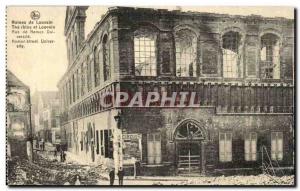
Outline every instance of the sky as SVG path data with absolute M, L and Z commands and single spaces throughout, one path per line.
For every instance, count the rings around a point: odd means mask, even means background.
M 61 6 L 39 7 L 19 7 L 13 6 L 7 8 L 7 68 L 11 71 L 22 81 L 29 86 L 32 92 L 37 91 L 50 91 L 57 90 L 57 84 L 59 80 L 63 75 L 67 68 L 67 56 L 64 32 L 64 24 L 66 7 Z M 42 35 L 41 38 L 55 39 L 55 43 L 49 44 L 33 44 L 25 45 L 25 48 L 16 48 L 16 44 L 10 43 L 14 37 L 12 34 L 12 20 L 30 20 L 30 13 L 34 10 L 39 11 L 41 16 L 39 20 L 41 21 L 52 20 L 56 28 L 54 34 Z M 192 11 L 218 13 L 244 15 L 254 14 L 269 17 L 283 17 L 293 19 L 294 17 L 293 7 L 223 7 L 217 6 L 201 7 L 180 7 L 184 11 Z M 85 27 L 85 32 L 86 36 L 93 28 L 98 21 L 100 21 L 102 15 L 105 14 L 108 8 L 101 6 L 90 6 L 86 12 L 87 16 Z M 179 7 L 174 6 L 169 7 L 154 7 L 157 8 L 162 8 L 171 10 Z

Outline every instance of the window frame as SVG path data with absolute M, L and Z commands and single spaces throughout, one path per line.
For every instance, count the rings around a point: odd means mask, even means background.
M 240 31 L 232 30 L 227 30 L 229 31 L 225 31 L 221 36 L 221 51 L 222 71 L 222 76 L 223 78 L 234 79 L 238 78 L 242 76 L 241 66 L 242 62 L 243 52 L 242 47 L 244 46 L 243 41 L 243 35 Z M 230 66 L 231 68 L 231 72 L 235 71 L 235 74 L 227 75 L 225 75 L 225 69 L 224 55 L 226 55 L 226 57 L 227 59 L 229 55 L 230 60 L 226 59 L 226 61 L 230 61 L 231 60 L 228 65 L 227 68 Z M 228 38 L 232 40 L 232 36 L 227 37 L 224 39 L 224 36 L 231 34 L 235 34 L 235 38 L 237 38 L 238 39 L 234 41 L 237 42 L 233 45 L 232 41 L 230 41 L 227 39 L 226 38 Z M 224 48 L 224 40 L 228 41 L 230 42 L 227 42 L 231 45 L 228 45 L 231 49 L 226 48 Z M 234 71 L 232 68 L 233 55 L 235 57 L 236 63 L 234 64 L 236 68 Z M 233 52 L 233 53 L 229 54 L 224 54 L 225 50 Z M 232 49 L 234 49 L 236 50 L 236 52 L 234 51 Z M 234 54 L 234 52 L 235 52 L 235 55 L 232 54 Z
M 257 133 L 255 132 L 249 132 L 245 134 L 244 147 L 245 161 L 257 161 Z M 246 150 L 247 144 L 246 146 L 247 136 L 249 136 L 249 153 L 246 153 L 247 149 Z M 255 144 L 254 149 L 253 146 L 253 141 Z M 253 135 L 255 135 L 255 139 L 253 139 Z M 249 155 L 247 158 L 247 154 Z M 253 151 L 254 150 L 256 151 Z
M 100 51 L 98 47 L 99 46 L 95 46 L 93 50 L 93 54 L 94 62 L 93 61 L 94 67 L 94 86 L 97 87 L 100 85 Z
M 220 132 L 219 135 L 219 161 L 224 163 L 227 162 L 232 162 L 232 141 L 233 133 L 231 132 Z M 230 152 L 226 151 L 227 149 L 227 143 L 228 145 L 227 140 L 228 142 L 227 137 L 228 135 L 230 135 Z M 222 144 L 221 141 L 221 136 L 224 135 L 224 147 L 222 148 L 221 145 Z M 224 157 L 220 156 L 223 154 L 221 153 L 224 153 Z M 221 148 L 224 149 L 222 150 L 221 149 Z M 220 151 L 224 151 L 222 152 Z
M 284 150 L 284 138 L 283 134 L 285 133 L 278 131 L 274 131 L 272 132 L 271 133 L 271 150 L 270 148 L 271 156 L 271 160 L 276 161 L 274 160 L 281 161 L 282 161 L 284 157 L 283 155 L 284 153 L 283 148 Z M 276 143 L 275 147 L 276 147 L 274 152 L 273 148 L 274 148 L 272 144 L 273 144 L 273 140 L 274 134 L 276 135 L 275 141 Z M 278 135 L 281 135 L 281 143 L 280 147 L 282 148 L 278 149 L 279 140 L 278 139 Z
M 268 80 L 280 80 L 281 78 L 281 58 L 280 60 L 281 54 L 281 50 L 282 44 L 281 37 L 279 34 L 269 31 L 267 31 L 260 35 L 259 44 L 259 60 L 260 78 Z M 267 47 L 269 47 L 272 46 L 272 50 L 273 49 L 276 47 L 277 47 L 278 54 L 277 56 L 273 54 L 273 50 L 271 51 L 270 50 L 268 51 Z M 272 77 L 267 77 L 264 71 L 264 70 L 268 70 L 267 69 L 271 70 L 272 68 Z M 262 60 L 262 48 L 266 47 L 264 48 L 266 48 L 265 53 L 266 51 L 265 59 L 267 60 Z M 276 64 L 278 64 L 278 67 L 276 72 L 278 72 L 277 77 L 274 77 L 275 73 L 275 69 L 274 68 Z M 275 40 L 269 38 L 269 39 L 263 39 L 264 37 L 267 38 L 268 38 L 268 34 L 270 36 L 272 36 L 277 39 L 273 39 Z M 270 59 L 270 55 L 272 57 L 271 60 L 268 60 L 269 57 Z M 277 58 L 276 59 L 274 62 L 273 58 L 274 59 L 273 57 Z M 271 54 L 268 54 L 268 52 L 272 52 Z M 266 44 L 268 45 L 264 46 L 262 45 Z M 268 40 L 268 44 L 267 41 L 267 40 Z M 271 42 L 272 41 L 273 41 L 275 42 Z M 276 62 L 278 63 L 274 63 L 275 62 Z
M 108 35 L 109 34 L 104 34 L 102 40 L 102 55 L 103 71 L 103 78 L 104 82 L 111 79 L 111 64 L 110 51 L 111 53 L 110 46 L 110 41 Z
M 198 75 L 198 71 L 197 73 L 198 67 L 198 51 L 199 47 L 198 42 L 199 37 L 198 36 L 194 31 L 188 28 L 182 28 L 180 29 L 175 31 L 174 35 L 175 51 L 175 73 L 176 77 L 197 77 Z M 179 36 L 178 32 L 179 33 L 183 32 L 184 30 L 186 34 L 187 33 L 191 33 L 188 35 L 193 35 L 194 39 L 193 37 L 191 41 L 190 51 L 192 51 L 193 48 L 195 48 L 195 51 L 193 52 L 182 51 L 177 46 L 180 40 L 178 42 Z M 193 75 L 190 75 L 190 65 L 187 65 L 187 63 L 182 63 L 177 61 L 182 61 L 182 54 L 184 54 L 186 59 L 186 55 L 187 56 L 191 58 L 189 59 L 194 61 L 193 65 L 192 70 Z M 179 76 L 177 72 L 178 66 L 183 66 L 185 68 L 186 72 L 184 73 L 180 67 L 180 74 Z M 180 54 L 180 57 L 178 57 L 178 54 Z
M 148 133 L 147 136 L 147 164 L 151 165 L 155 165 L 163 163 L 162 162 L 162 154 L 161 139 L 162 137 L 160 133 Z M 149 153 L 149 147 L 151 147 L 150 145 L 154 146 L 152 148 L 154 152 L 153 153 L 152 152 L 153 156 L 150 156 Z M 159 146 L 159 151 L 157 151 L 157 143 Z M 153 157 L 153 163 L 150 159 L 150 157 Z M 159 136 L 159 140 L 157 140 L 157 136 Z M 151 140 L 150 138 L 151 136 Z
M 134 68 L 134 76 L 149 77 L 154 77 L 158 76 L 158 47 L 158 43 L 157 41 L 158 37 L 158 32 L 150 27 L 143 26 L 145 27 L 141 27 L 134 31 L 133 40 L 133 48 Z M 140 74 L 137 74 L 137 65 L 141 65 L 142 64 L 137 62 L 137 59 L 142 59 L 140 58 L 146 59 L 150 59 L 150 65 L 149 63 L 145 63 L 145 64 L 149 64 L 149 68 L 143 69 L 142 67 Z M 149 51 L 141 50 L 141 46 L 140 46 L 141 42 L 144 42 L 143 46 L 146 50 L 147 47 Z M 145 56 L 141 57 L 141 52 Z M 144 69 L 146 74 L 142 74 Z M 136 41 L 140 42 L 137 46 Z M 136 47 L 140 47 L 139 48 L 137 51 Z M 138 58 L 137 53 L 139 53 L 139 57 Z M 148 71 L 150 71 L 150 75 L 149 76 Z M 143 41 L 139 39 L 144 39 Z M 146 39 L 150 39 L 151 40 L 146 40 Z

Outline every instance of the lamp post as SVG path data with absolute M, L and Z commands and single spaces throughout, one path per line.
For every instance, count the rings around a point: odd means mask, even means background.
M 117 124 L 117 128 L 120 129 L 121 125 L 120 123 L 121 121 L 121 114 L 119 111 L 118 113 L 115 117 L 114 115 L 114 118 Z

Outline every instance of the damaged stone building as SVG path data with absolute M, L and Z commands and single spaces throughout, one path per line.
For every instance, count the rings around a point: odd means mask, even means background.
M 30 116 L 31 112 L 30 104 L 31 106 L 30 95 L 30 91 L 29 87 L 16 77 L 11 71 L 7 70 L 6 93 L 6 136 L 7 140 L 6 147 L 7 154 L 6 156 L 8 161 L 12 160 L 14 157 L 18 157 L 24 159 L 32 160 L 32 133 L 31 120 Z M 8 171 L 12 170 L 10 170 L 8 165 Z
M 246 16 L 193 12 L 172 11 L 163 9 L 111 7 L 85 39 L 85 24 L 87 7 L 68 7 L 66 11 L 65 32 L 69 62 L 67 71 L 58 83 L 61 104 L 61 123 L 62 139 L 66 140 L 69 151 L 88 163 L 95 163 L 113 166 L 117 169 L 122 165 L 129 175 L 135 162 L 138 175 L 166 175 L 223 173 L 230 172 L 256 173 L 261 171 L 261 167 L 271 166 L 282 169 L 293 167 L 294 147 L 294 20 L 283 18 L 268 18 L 257 15 Z M 199 107 L 118 107 L 113 105 L 106 107 L 100 104 L 100 97 L 108 92 L 128 92 L 132 95 L 136 92 L 166 92 L 170 95 L 174 92 L 198 92 Z M 111 103 L 112 99 L 105 99 L 105 103 Z

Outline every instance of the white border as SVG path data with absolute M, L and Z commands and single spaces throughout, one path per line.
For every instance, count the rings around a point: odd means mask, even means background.
M 0 113 L 1 117 L 0 122 L 1 131 L 0 136 L 0 162 L 1 160 L 0 169 L 0 190 L 5 190 L 12 189 L 6 186 L 6 175 L 5 146 L 5 101 L 5 42 L 5 9 L 7 5 L 98 5 L 121 6 L 164 6 L 168 5 L 195 6 L 231 6 L 229 5 L 236 6 L 290 6 L 294 7 L 299 8 L 299 0 L 254 0 L 243 1 L 225 0 L 220 1 L 218 0 L 210 0 L 206 1 L 194 0 L 150 0 L 116 0 L 112 1 L 104 0 L 99 1 L 85 0 L 79 0 L 75 1 L 67 0 L 64 1 L 58 0 L 45 1 L 37 0 L 24 1 L 20 0 L 6 0 L 1 2 L 0 11 L 0 47 L 1 45 L 0 54 L 1 61 L 0 68 L 0 106 Z M 12 188 L 15 190 L 40 189 L 40 187 L 32 188 L 25 188 Z M 144 189 L 152 189 L 161 190 L 167 188 L 152 188 L 141 188 Z M 43 190 L 53 190 L 53 188 L 49 187 L 44 187 Z M 118 190 L 121 188 L 101 188 L 99 189 L 111 189 Z M 297 128 L 297 138 L 299 139 L 299 134 L 300 130 Z M 250 188 L 235 188 L 238 189 L 248 190 Z M 299 89 L 299 83 L 297 78 L 297 89 Z M 299 157 L 297 157 L 297 164 L 299 167 Z M 299 20 L 297 17 L 297 26 L 299 26 Z M 99 188 L 89 188 L 89 189 L 98 190 Z M 166 189 L 171 190 L 176 189 L 176 188 L 168 188 Z M 78 190 L 83 188 L 70 188 Z M 299 48 L 296 54 L 299 55 Z M 299 30 L 297 34 L 299 40 Z M 299 65 L 298 67 L 297 73 L 299 73 Z M 226 188 L 224 188 L 217 188 L 222 190 Z M 299 99 L 297 106 L 298 108 Z M 62 189 L 60 188 L 54 188 L 57 189 Z M 184 189 L 182 188 L 177 188 L 179 189 Z M 299 114 L 298 112 L 297 118 Z

